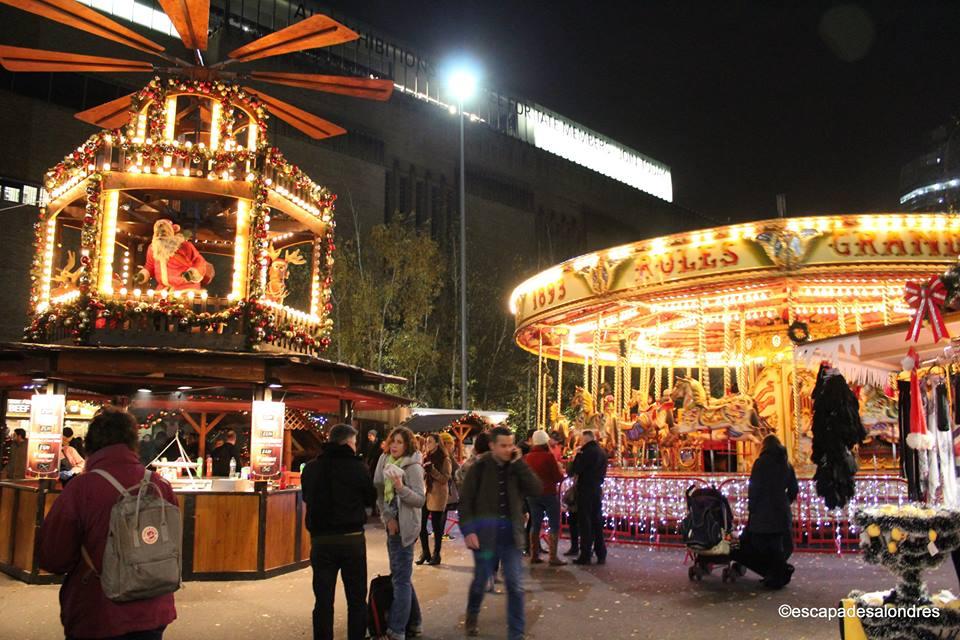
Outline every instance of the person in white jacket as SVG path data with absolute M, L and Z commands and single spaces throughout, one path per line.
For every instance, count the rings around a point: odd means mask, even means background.
M 422 623 L 421 611 L 412 582 L 414 548 L 419 536 L 421 525 L 421 511 L 425 503 L 424 472 L 420 453 L 416 450 L 413 433 L 405 427 L 397 427 L 387 437 L 387 452 L 379 458 L 373 481 L 377 489 L 377 504 L 387 531 L 387 545 L 393 589 L 393 600 L 388 618 L 388 639 L 397 640 L 420 635 Z

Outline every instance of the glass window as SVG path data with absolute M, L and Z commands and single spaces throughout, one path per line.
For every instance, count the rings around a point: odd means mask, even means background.
M 33 186 L 25 185 L 23 188 L 23 192 L 22 203 L 30 205 L 34 205 L 38 204 L 38 196 L 39 192 L 38 188 Z
M 20 202 L 20 194 L 21 192 L 19 188 L 8 186 L 3 186 L 3 199 L 7 201 L 16 202 Z

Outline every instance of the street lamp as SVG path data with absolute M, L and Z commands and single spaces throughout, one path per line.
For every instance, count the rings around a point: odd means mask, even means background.
M 467 254 L 466 239 L 465 177 L 464 144 L 464 115 L 463 104 L 472 97 L 476 89 L 477 81 L 476 73 L 465 65 L 460 65 L 450 70 L 447 83 L 451 94 L 456 99 L 459 116 L 460 150 L 460 169 L 459 192 L 460 216 L 460 292 L 461 314 L 461 410 L 468 411 L 468 402 L 467 294 L 466 263 Z

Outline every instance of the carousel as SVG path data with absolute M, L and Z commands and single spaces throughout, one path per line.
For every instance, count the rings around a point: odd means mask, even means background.
M 764 435 L 778 434 L 802 477 L 797 542 L 800 548 L 855 549 L 856 539 L 849 526 L 855 506 L 841 513 L 825 509 L 809 479 L 813 389 L 818 362 L 798 361 L 793 346 L 818 338 L 841 336 L 908 320 L 914 310 L 904 297 L 906 282 L 926 281 L 954 263 L 960 250 L 960 216 L 872 214 L 776 219 L 653 238 L 577 257 L 533 276 L 518 286 L 510 296 L 517 345 L 538 357 L 537 425 L 570 433 L 573 428 L 594 428 L 621 468 L 607 484 L 607 506 L 615 536 L 657 544 L 677 541 L 665 524 L 684 516 L 683 490 L 692 483 L 721 485 L 740 519 L 746 516 L 746 478 Z M 860 414 L 870 436 L 860 448 L 859 506 L 905 501 L 906 490 L 896 475 L 899 441 L 895 372 L 861 366 L 852 371 L 839 364 L 860 401 Z
M 163 428 L 176 443 L 157 453 L 153 465 L 174 484 L 185 521 L 183 573 L 185 579 L 258 579 L 307 565 L 309 544 L 295 465 L 322 439 L 325 422 L 350 421 L 355 410 L 386 410 L 408 402 L 379 389 L 383 384 L 403 384 L 402 379 L 323 358 L 331 339 L 335 196 L 287 160 L 268 140 L 268 117 L 275 117 L 317 140 L 346 132 L 340 127 L 249 86 L 268 83 L 384 101 L 394 88 L 391 80 L 225 69 L 260 59 L 352 41 L 359 35 L 321 14 L 236 48 L 220 62 L 206 61 L 209 3 L 163 3 L 193 61 L 181 59 L 161 46 L 73 0 L 59 0 L 56 7 L 38 2 L 20 8 L 153 56 L 152 62 L 0 46 L 0 64 L 11 71 L 152 73 L 156 76 L 137 92 L 76 115 L 102 128 L 45 174 L 43 203 L 35 227 L 35 258 L 30 275 L 32 320 L 21 343 L 0 345 L 0 396 L 5 416 L 11 403 L 28 411 L 26 477 L 0 482 L 0 570 L 32 583 L 54 580 L 39 570 L 34 553 L 35 534 L 60 490 L 61 435 L 67 406 L 125 405 L 151 430 Z M 214 430 L 226 428 L 239 434 L 250 465 L 215 479 L 203 465 Z M 190 456 L 178 433 L 199 440 Z

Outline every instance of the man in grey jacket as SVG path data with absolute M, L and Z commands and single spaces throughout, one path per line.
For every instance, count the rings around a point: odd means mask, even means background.
M 414 548 L 419 536 L 421 524 L 421 510 L 425 501 L 424 474 L 420 453 L 415 450 L 413 433 L 405 427 L 398 427 L 391 432 L 387 439 L 388 451 L 380 457 L 372 480 L 377 490 L 377 504 L 387 531 L 387 545 L 393 589 L 393 600 L 388 619 L 387 637 L 391 640 L 404 640 L 408 636 L 420 635 L 422 619 L 419 603 L 412 582 Z

